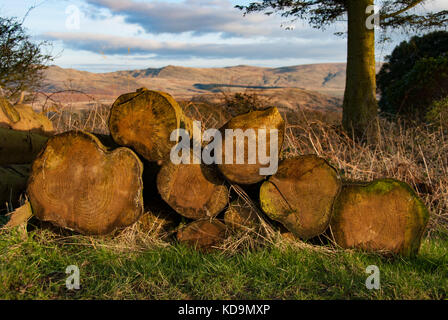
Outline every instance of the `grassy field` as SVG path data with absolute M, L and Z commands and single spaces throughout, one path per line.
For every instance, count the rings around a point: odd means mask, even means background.
M 0 235 L 0 298 L 5 299 L 447 299 L 448 289 L 448 235 L 441 233 L 433 234 L 432 239 L 423 242 L 419 256 L 413 259 L 405 259 L 398 257 L 389 257 L 348 250 L 340 250 L 330 247 L 320 247 L 300 242 L 288 242 L 281 240 L 254 250 L 241 250 L 234 252 L 218 251 L 203 253 L 172 243 L 152 243 L 145 246 L 128 246 L 118 239 L 84 237 L 75 235 L 63 236 L 45 229 L 38 229 L 29 233 L 26 241 L 17 233 L 4 233 Z M 65 284 L 66 279 L 65 268 L 70 265 L 77 265 L 80 270 L 80 290 L 67 290 Z M 380 271 L 380 290 L 367 290 L 365 283 L 368 275 L 365 270 L 368 265 L 377 265 Z

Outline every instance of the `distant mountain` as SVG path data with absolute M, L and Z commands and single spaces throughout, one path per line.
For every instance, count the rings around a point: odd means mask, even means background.
M 170 65 L 162 68 L 154 68 L 104 73 L 94 73 L 52 66 L 46 70 L 45 92 L 55 92 L 68 89 L 75 89 L 94 96 L 105 101 L 113 101 L 121 94 L 135 90 L 141 87 L 168 92 L 177 99 L 187 100 L 197 100 L 201 96 L 205 96 L 210 99 L 219 92 L 244 92 L 248 90 L 254 90 L 266 97 L 273 96 L 275 103 L 281 104 L 289 109 L 300 106 L 318 110 L 337 110 L 341 103 L 341 99 L 344 92 L 346 63 L 327 63 L 323 64 L 314 64 L 275 68 L 268 68 L 248 66 L 243 65 L 223 68 L 193 68 L 174 66 Z
M 153 89 L 166 91 L 175 96 L 190 97 L 197 94 L 215 92 L 222 90 L 229 90 L 249 88 L 254 89 L 270 89 L 290 87 L 316 91 L 338 97 L 342 96 L 345 83 L 345 63 L 328 63 L 275 68 L 267 68 L 248 66 L 239 66 L 220 68 L 192 68 L 173 66 L 168 66 L 156 69 L 152 68 L 139 70 L 121 71 L 106 73 L 93 73 L 71 69 L 65 69 L 55 66 L 50 67 L 46 72 L 47 81 L 45 85 L 45 91 L 57 91 L 69 88 L 80 90 L 90 94 L 109 95 L 115 95 L 144 86 Z

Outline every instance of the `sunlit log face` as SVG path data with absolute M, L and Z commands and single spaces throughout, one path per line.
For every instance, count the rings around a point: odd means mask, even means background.
M 353 185 L 345 186 L 336 201 L 331 224 L 331 230 L 337 244 L 344 248 L 355 248 L 373 251 L 386 251 L 407 256 L 411 256 L 417 254 L 422 236 L 428 220 L 429 214 L 423 203 L 409 186 L 405 183 L 390 179 L 383 179 L 364 185 Z
M 158 174 L 157 181 L 157 185 L 159 192 L 164 200 L 176 211 L 180 214 L 188 218 L 197 219 L 214 217 L 224 209 L 228 202 L 229 192 L 227 187 L 223 179 L 219 175 L 216 168 L 202 164 L 181 164 L 177 165 L 170 162 L 166 162 Z
M 189 131 L 191 128 L 191 120 L 184 115 L 180 107 L 177 103 L 169 94 L 155 91 L 151 91 L 143 88 L 136 92 L 122 95 L 115 102 L 112 107 L 109 122 L 109 128 L 112 136 L 116 142 L 120 145 L 131 147 L 149 161 L 162 161 L 169 160 L 170 152 L 172 148 L 177 142 L 170 139 L 171 133 L 177 129 L 181 128 Z
M 219 171 L 229 180 L 236 183 L 245 184 L 253 184 L 265 179 L 266 175 L 263 175 L 260 169 L 268 167 L 278 164 L 278 158 L 283 144 L 285 128 L 285 123 L 277 108 L 267 108 L 269 109 L 258 111 L 254 111 L 234 117 L 220 130 L 223 134 L 223 142 L 220 149 L 216 151 L 222 155 L 222 164 L 218 165 Z M 267 164 L 260 161 L 260 152 L 263 157 L 268 159 Z M 265 138 L 259 139 L 260 129 L 265 133 Z M 227 134 L 226 133 L 229 129 L 233 130 L 236 136 Z M 242 161 L 238 161 L 238 154 L 243 154 Z M 271 130 L 275 130 L 276 135 L 271 135 Z M 226 157 L 227 152 L 232 152 L 229 160 L 228 154 Z M 271 142 L 271 136 L 278 139 Z M 273 146 L 277 149 L 273 150 L 275 154 L 270 151 Z M 252 156 L 255 161 L 249 161 Z M 240 135 L 236 130 L 241 130 Z M 233 147 L 233 152 L 228 147 Z M 252 140 L 250 135 L 253 131 Z
M 7 128 L 19 131 L 30 132 L 46 135 L 52 135 L 54 132 L 54 128 L 52 122 L 45 116 L 34 111 L 31 106 L 22 104 L 12 105 L 4 98 L 0 96 L 0 128 Z
M 58 226 L 74 230 L 84 234 L 107 234 L 115 229 L 127 226 L 135 222 L 143 212 L 142 188 L 142 165 L 139 159 L 129 148 L 119 148 L 109 153 L 94 135 L 82 132 L 68 132 L 51 138 L 46 147 L 33 164 L 31 176 L 29 182 L 28 193 L 34 212 L 39 219 L 49 221 Z
M 281 162 L 277 173 L 271 177 L 268 181 L 264 182 L 260 190 L 260 199 L 261 207 L 266 214 L 271 218 L 281 223 L 296 236 L 304 239 L 308 239 L 316 236 L 324 232 L 328 226 L 331 216 L 333 203 L 341 187 L 341 183 L 340 178 L 336 170 L 332 167 L 323 159 L 313 155 L 283 160 L 285 161 Z

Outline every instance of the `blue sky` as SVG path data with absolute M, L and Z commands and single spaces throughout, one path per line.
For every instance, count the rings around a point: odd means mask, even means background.
M 30 6 L 36 5 L 25 20 L 25 25 L 31 35 L 36 39 L 51 40 L 53 53 L 59 55 L 54 63 L 62 67 L 99 72 L 176 65 L 198 67 L 219 67 L 245 64 L 250 65 L 275 67 L 311 63 L 336 62 L 346 62 L 346 38 L 333 35 L 338 31 L 345 31 L 344 23 L 337 24 L 324 31 L 312 29 L 303 21 L 293 22 L 277 16 L 266 16 L 262 14 L 254 14 L 244 17 L 240 11 L 234 8 L 234 4 L 244 4 L 250 2 L 245 0 L 82 0 L 2 0 L 0 7 L 0 15 L 23 17 Z M 382 44 L 377 47 L 377 59 L 381 60 L 402 37 L 398 34 L 394 43 Z M 430 0 L 425 9 L 437 9 L 448 8 L 447 0 Z

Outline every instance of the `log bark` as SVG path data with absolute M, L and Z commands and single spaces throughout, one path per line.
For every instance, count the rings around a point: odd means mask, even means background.
M 31 106 L 22 104 L 12 106 L 4 97 L 0 97 L 0 128 L 6 128 L 21 131 L 37 133 L 43 135 L 51 135 L 55 132 L 52 123 L 48 118 L 41 114 L 36 113 Z
M 170 136 L 173 131 L 180 128 L 192 132 L 192 120 L 185 116 L 182 110 L 176 101 L 167 93 L 155 91 L 151 91 L 145 88 L 142 88 L 133 93 L 128 93 L 120 96 L 114 103 L 111 109 L 109 121 L 109 129 L 114 140 L 120 145 L 132 148 L 147 160 L 152 161 L 169 161 L 170 152 L 173 146 L 177 145 L 177 141 L 170 141 Z
M 248 113 L 237 116 L 232 119 L 225 125 L 220 130 L 223 136 L 223 142 L 221 146 L 217 151 L 217 154 L 222 153 L 222 163 L 218 165 L 219 169 L 226 178 L 230 181 L 241 184 L 253 184 L 262 181 L 267 176 L 260 174 L 260 168 L 264 168 L 270 166 L 265 164 L 260 164 L 258 153 L 261 146 L 258 141 L 259 133 L 259 129 L 266 129 L 266 157 L 270 157 L 270 130 L 274 129 L 278 130 L 277 147 L 278 145 L 277 160 L 280 154 L 283 143 L 285 130 L 285 123 L 277 108 L 274 107 L 259 111 L 252 111 Z M 255 133 L 255 148 L 250 148 L 248 144 L 249 138 L 237 139 L 230 137 L 233 141 L 227 142 L 233 146 L 233 161 L 227 164 L 226 157 L 226 153 L 230 151 L 226 147 L 226 142 L 229 138 L 225 133 L 227 129 L 231 129 L 235 130 L 240 129 L 244 132 L 249 133 L 248 129 L 253 129 Z M 243 163 L 237 163 L 237 150 L 244 151 L 244 159 Z M 249 152 L 256 157 L 255 163 L 251 164 L 249 160 Z
M 391 179 L 375 180 L 370 183 L 344 186 L 335 203 L 334 212 L 330 226 L 330 230 L 336 243 L 343 248 L 353 248 L 371 251 L 386 251 L 407 256 L 415 256 L 418 252 L 421 240 L 429 218 L 428 210 L 409 185 L 405 183 Z
M 226 231 L 226 225 L 218 220 L 199 220 L 191 223 L 186 226 L 178 231 L 177 236 L 178 241 L 180 242 L 201 250 L 209 250 L 218 245 L 225 239 Z
M 12 165 L 10 166 L 0 167 L 0 211 L 6 210 L 10 211 L 11 209 L 16 208 L 20 205 L 20 197 L 25 193 L 30 172 L 31 165 Z
M 260 191 L 260 201 L 262 210 L 272 219 L 281 223 L 291 232 L 298 237 L 304 239 L 309 239 L 323 233 L 327 228 L 330 221 L 333 205 L 336 197 L 340 191 L 341 187 L 341 180 L 336 170 L 328 164 L 325 160 L 314 155 L 308 155 L 295 158 L 283 160 L 279 166 L 278 172 L 262 185 Z
M 77 231 L 83 234 L 106 234 L 123 227 L 129 226 L 139 219 L 143 211 L 143 203 L 142 192 L 143 188 L 142 175 L 143 167 L 137 155 L 128 148 L 119 148 L 109 152 L 94 135 L 80 131 L 71 131 L 52 137 L 48 142 L 44 150 L 33 163 L 32 170 L 27 191 L 35 216 L 41 220 L 50 222 L 57 226 Z
M 13 130 L 4 128 L 0 128 L 0 165 L 3 166 L 11 164 L 28 164 L 32 162 L 43 148 L 48 140 L 48 137 L 40 134 Z
M 170 207 L 183 216 L 189 218 L 194 219 L 213 218 L 225 208 L 228 202 L 229 192 L 224 180 L 220 176 L 215 167 L 209 166 L 202 164 L 174 164 L 170 162 L 166 162 L 159 171 L 157 178 L 157 188 L 163 200 L 170 205 Z

